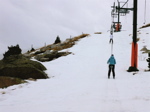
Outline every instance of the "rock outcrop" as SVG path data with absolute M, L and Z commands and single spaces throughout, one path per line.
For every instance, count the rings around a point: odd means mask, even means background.
M 37 79 L 44 79 L 48 78 L 47 74 L 43 71 L 47 69 L 40 63 L 39 62 L 30 60 L 22 55 L 23 54 L 18 54 L 20 55 L 12 55 L 2 60 L 0 60 L 0 76 L 17 77 L 15 78 L 26 79 L 30 78 Z

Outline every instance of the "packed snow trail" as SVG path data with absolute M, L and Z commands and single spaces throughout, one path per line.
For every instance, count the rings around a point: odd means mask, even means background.
M 0 107 L 1 111 L 8 112 L 12 111 L 15 112 L 149 112 L 150 108 L 149 106 L 150 102 L 150 85 L 149 81 L 150 77 L 148 73 L 140 72 L 135 76 L 131 73 L 127 73 L 126 71 L 130 65 L 130 52 L 131 46 L 130 44 L 132 40 L 127 32 L 123 32 L 114 34 L 114 39 L 113 52 L 117 62 L 115 69 L 116 73 L 116 80 L 111 77 L 109 80 L 107 75 L 108 69 L 107 61 L 111 54 L 111 44 L 109 44 L 109 34 L 105 33 L 98 35 L 93 34 L 89 37 L 82 39 L 73 48 L 67 49 L 74 54 L 72 54 L 49 62 L 42 63 L 49 69 L 46 71 L 51 78 L 46 80 L 39 80 L 35 82 L 31 82 L 28 84 L 24 84 L 17 86 L 13 86 L 1 91 L 5 91 L 7 93 L 0 96 Z

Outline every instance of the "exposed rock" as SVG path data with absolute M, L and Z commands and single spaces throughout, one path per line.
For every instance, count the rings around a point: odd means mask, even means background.
M 43 53 L 45 51 L 37 51 L 33 54 L 35 55 Z
M 36 60 L 44 62 L 42 61 L 50 61 L 54 59 L 58 58 L 62 56 L 66 56 L 72 53 L 70 52 L 59 52 L 59 51 L 70 48 L 76 44 L 76 42 L 85 37 L 89 36 L 89 34 L 82 34 L 78 36 L 71 38 L 65 40 L 67 41 L 61 42 L 61 41 L 57 43 L 57 42 L 54 44 L 48 45 L 40 48 L 33 52 L 30 52 L 31 57 L 34 57 Z
M 50 50 L 47 50 L 43 53 L 46 54 L 51 54 Z
M 39 61 L 43 62 L 48 61 L 49 61 L 49 58 L 40 58 Z
M 36 55 L 34 58 L 39 61 L 40 61 L 41 58 L 44 58 L 44 56 L 39 54 L 40 55 Z
M 44 47 L 40 49 L 41 54 L 42 53 L 46 51 L 47 49 L 47 47 Z
M 70 52 L 59 52 L 56 51 L 52 52 L 50 54 L 46 54 L 40 55 L 35 56 L 35 60 L 36 59 L 39 61 L 43 62 L 48 61 L 52 61 L 50 60 L 56 59 L 62 56 L 66 56 L 72 53 Z
M 41 63 L 34 61 L 30 60 L 22 55 L 12 55 L 8 57 L 7 58 L 0 61 L 0 76 L 4 76 L 15 77 L 23 79 L 33 78 L 36 79 L 45 79 L 49 77 L 45 74 L 44 70 L 46 70 L 46 69 Z

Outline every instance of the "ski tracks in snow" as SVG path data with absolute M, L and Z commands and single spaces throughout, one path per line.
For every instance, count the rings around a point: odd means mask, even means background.
M 122 108 L 122 105 L 121 100 L 119 96 L 119 93 L 117 85 L 117 79 L 107 79 L 109 80 L 105 80 L 105 85 L 103 85 L 104 87 L 102 91 L 101 96 L 103 97 L 102 102 L 101 104 L 102 104 L 100 108 L 101 111 L 104 112 L 124 112 Z
M 102 58 L 100 57 L 100 62 L 98 63 L 105 63 L 106 65 L 101 66 L 102 68 L 101 67 L 101 72 L 100 76 L 101 74 L 100 82 L 105 85 L 99 85 L 100 87 L 100 92 L 101 96 L 100 94 L 101 99 L 100 97 L 101 103 L 99 104 L 101 104 L 99 108 L 100 112 L 124 112 L 122 108 L 122 105 L 121 100 L 119 96 L 119 85 L 118 87 L 119 82 L 117 80 L 119 79 L 112 79 L 112 75 L 110 79 L 107 79 L 107 72 L 108 68 L 106 67 L 108 67 L 107 62 L 106 64 L 107 60 L 107 57 L 108 59 L 111 54 L 111 45 L 109 43 L 109 38 L 107 39 L 104 37 L 98 38 L 97 36 L 94 41 L 96 40 L 95 44 L 97 41 L 99 47 L 99 51 L 101 51 L 101 52 L 105 50 L 105 55 L 107 55 L 107 56 Z M 106 43 L 106 46 L 101 46 L 103 42 Z M 103 76 L 102 73 L 105 73 Z M 104 36 L 106 34 L 102 35 Z M 101 55 L 97 55 L 99 56 Z

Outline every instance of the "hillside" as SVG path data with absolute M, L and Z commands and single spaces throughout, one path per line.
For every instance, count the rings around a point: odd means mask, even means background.
M 150 27 L 145 29 L 141 29 L 137 36 L 141 39 L 138 41 L 139 47 L 139 62 L 138 67 L 140 71 L 133 75 L 133 73 L 129 73 L 126 71 L 130 65 L 130 61 L 131 45 L 132 40 L 131 31 L 124 31 L 114 34 L 114 38 L 113 53 L 115 57 L 117 62 L 115 70 L 116 72 L 116 79 L 111 78 L 107 79 L 108 68 L 107 61 L 111 54 L 111 46 L 109 43 L 109 32 L 104 32 L 101 34 L 90 34 L 91 36 L 81 39 L 76 45 L 71 48 L 67 50 L 74 53 L 64 57 L 48 62 L 42 62 L 47 68 L 47 74 L 52 78 L 45 80 L 29 81 L 29 84 L 23 84 L 9 87 L 5 89 L 0 89 L 0 103 L 1 111 L 8 112 L 12 111 L 17 112 L 68 112 L 148 112 L 150 109 L 149 105 L 150 103 L 150 86 L 149 81 L 150 77 L 149 72 L 144 72 L 148 64 L 145 59 L 147 58 L 147 54 L 143 54 L 140 50 L 145 46 L 150 49 L 150 44 L 149 46 L 150 38 Z
M 35 49 L 44 45 L 53 43 L 58 34 L 62 40 L 64 40 L 69 37 L 78 35 L 82 33 L 87 33 L 92 34 L 93 32 L 106 31 L 110 29 L 111 21 L 111 7 L 115 1 L 117 6 L 117 0 L 70 0 L 38 0 L 38 2 L 35 0 L 18 0 L 4 0 L 0 0 L 0 13 L 1 17 L 0 26 L 0 37 L 1 41 L 0 42 L 1 46 L 0 53 L 0 59 L 2 58 L 1 54 L 2 54 L 6 51 L 8 46 L 19 44 L 24 51 L 25 52 L 31 48 L 32 44 Z M 138 27 L 142 26 L 143 23 L 150 23 L 150 13 L 148 12 L 150 9 L 150 1 L 147 0 L 147 5 L 145 13 L 144 13 L 145 7 L 145 0 L 138 0 Z M 123 29 L 126 30 L 132 29 L 132 10 L 126 17 L 122 16 L 120 20 L 123 26 Z M 133 7 L 133 0 L 129 0 L 128 7 L 131 8 Z M 145 19 L 144 14 L 147 13 Z M 127 1 L 125 0 L 119 0 L 122 1 Z

